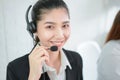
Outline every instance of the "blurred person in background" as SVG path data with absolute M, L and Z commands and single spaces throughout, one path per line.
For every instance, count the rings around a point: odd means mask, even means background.
M 99 58 L 98 61 L 97 65 L 98 75 L 98 79 L 96 80 L 120 80 L 120 11 L 119 9 L 118 13 L 117 13 L 112 26 L 110 32 L 109 32 L 104 46 L 101 53 Z

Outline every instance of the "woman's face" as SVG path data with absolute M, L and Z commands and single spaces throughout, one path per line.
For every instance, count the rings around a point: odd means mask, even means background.
M 56 8 L 58 9 L 53 9 L 49 11 L 48 12 L 48 13 L 42 15 L 42 20 L 40 21 L 38 21 L 37 26 L 37 33 L 36 33 L 38 37 L 40 40 L 40 44 L 44 46 L 49 47 L 55 45 L 53 46 L 58 46 L 58 49 L 61 49 L 65 43 L 68 39 L 70 34 L 70 23 L 68 14 L 66 10 L 67 9 L 61 8 Z

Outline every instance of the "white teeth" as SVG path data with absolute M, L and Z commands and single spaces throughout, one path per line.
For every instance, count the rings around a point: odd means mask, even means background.
M 61 41 L 50 41 L 53 43 L 59 44 L 63 42 Z

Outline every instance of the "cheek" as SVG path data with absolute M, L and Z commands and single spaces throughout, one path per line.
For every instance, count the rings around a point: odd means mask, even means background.
M 38 33 L 38 36 L 41 42 L 45 42 L 45 41 L 49 40 L 49 39 L 52 35 L 51 34 L 44 31 L 40 31 L 42 32 Z
M 66 32 L 65 30 L 65 36 L 67 40 L 70 36 L 71 32 L 71 31 L 69 28 Z

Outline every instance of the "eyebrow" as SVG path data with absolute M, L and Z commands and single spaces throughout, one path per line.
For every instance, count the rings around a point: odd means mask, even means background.
M 57 24 L 54 22 L 46 22 L 43 24 Z M 61 23 L 65 24 L 66 23 L 70 23 L 70 21 L 64 21 Z

